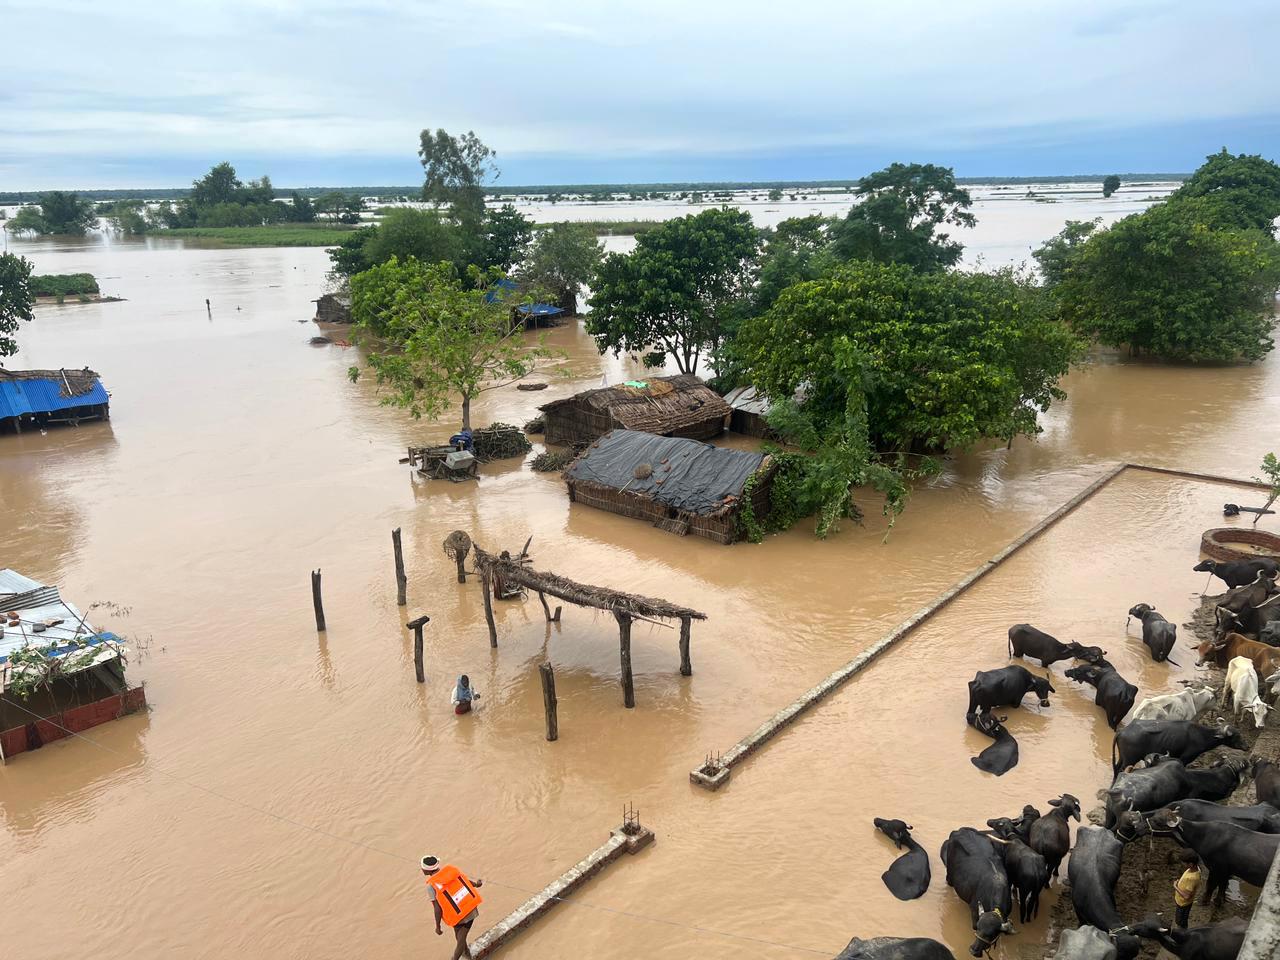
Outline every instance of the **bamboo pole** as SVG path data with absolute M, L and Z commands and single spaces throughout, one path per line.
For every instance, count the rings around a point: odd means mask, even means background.
M 326 629 L 325 618 L 322 601 L 321 570 L 317 569 L 311 573 L 311 579 L 313 602 L 317 631 L 323 633 Z
M 397 587 L 397 602 L 399 606 L 406 606 L 406 599 L 407 579 L 404 566 L 401 536 L 401 528 L 395 528 L 392 532 L 392 537 L 395 567 L 395 575 Z
M 553 668 L 549 662 L 543 662 L 539 667 L 542 682 L 546 720 L 546 740 L 555 742 L 558 738 L 557 701 Z
M 490 575 L 488 569 L 483 569 L 481 575 L 483 601 L 490 641 L 490 647 L 497 648 L 497 636 L 496 625 L 493 614 L 490 579 Z

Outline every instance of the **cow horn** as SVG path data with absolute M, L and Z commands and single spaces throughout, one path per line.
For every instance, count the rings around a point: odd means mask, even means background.
M 1006 844 L 1006 845 L 1010 843 L 1010 841 L 994 836 L 989 836 L 988 840 L 989 839 L 994 843 Z

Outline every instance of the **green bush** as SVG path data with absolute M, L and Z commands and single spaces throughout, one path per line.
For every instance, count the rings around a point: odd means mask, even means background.
M 79 296 L 95 295 L 100 293 L 99 285 L 93 275 L 85 273 L 79 274 L 32 276 L 30 285 L 33 296 L 50 296 L 62 298 L 70 295 Z

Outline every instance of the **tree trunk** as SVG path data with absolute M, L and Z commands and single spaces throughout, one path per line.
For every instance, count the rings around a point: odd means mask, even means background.
M 464 395 L 462 399 L 462 429 L 467 430 L 471 429 L 470 414 L 470 410 L 471 396 Z

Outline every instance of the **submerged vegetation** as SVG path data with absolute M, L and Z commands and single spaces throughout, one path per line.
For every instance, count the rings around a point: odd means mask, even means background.
M 231 246 L 338 246 L 358 228 L 328 222 L 303 224 L 272 224 L 243 227 L 199 227 L 166 229 L 160 235 L 168 237 L 181 237 L 208 240 Z
M 58 297 L 88 295 L 95 295 L 101 292 L 95 276 L 87 273 L 54 275 L 38 275 L 31 277 L 30 288 L 32 295 L 39 297 Z

